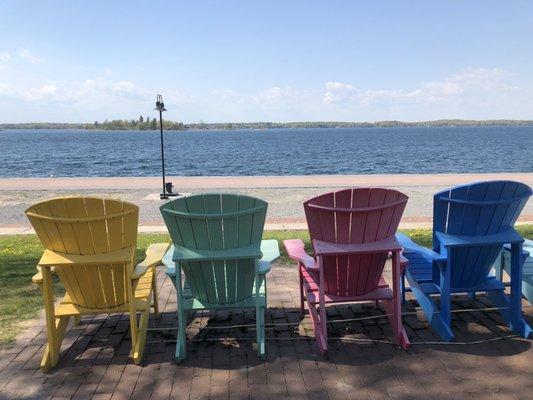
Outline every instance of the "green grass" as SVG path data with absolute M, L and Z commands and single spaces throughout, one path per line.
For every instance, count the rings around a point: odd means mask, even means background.
M 36 316 L 43 307 L 41 293 L 37 286 L 31 282 L 31 278 L 36 272 L 36 265 L 42 254 L 42 248 L 35 235 L 10 235 L 0 237 L 0 346 L 10 343 L 21 329 L 20 323 Z M 162 234 L 139 235 L 137 256 L 139 261 L 143 258 L 144 251 L 150 243 L 169 241 L 168 235 Z M 64 291 L 60 284 L 56 284 L 55 291 L 57 295 L 61 295 Z
M 31 279 L 36 271 L 35 267 L 42 253 L 42 249 L 35 235 L 11 235 L 9 236 L 0 236 L 0 299 L 0 346 L 10 343 L 21 329 L 20 323 L 35 317 L 42 308 L 42 301 L 41 294 L 36 285 L 32 284 Z M 264 234 L 265 239 L 275 239 L 280 242 L 286 239 L 297 238 L 304 240 L 307 250 L 310 250 L 310 242 L 308 232 L 303 231 L 269 231 Z M 139 234 L 137 257 L 139 261 L 143 258 L 144 252 L 150 243 L 170 241 L 168 235 L 164 234 Z M 431 229 L 414 229 L 402 231 L 418 243 L 427 246 L 431 246 Z M 516 228 L 526 238 L 533 239 L 533 225 L 523 225 Z M 281 245 L 281 262 L 288 263 L 289 259 Z M 56 294 L 60 295 L 63 291 L 62 287 L 57 283 L 56 288 Z

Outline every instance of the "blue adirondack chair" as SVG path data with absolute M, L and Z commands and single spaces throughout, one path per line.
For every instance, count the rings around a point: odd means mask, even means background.
M 194 311 L 208 309 L 229 309 L 256 308 L 256 320 L 257 350 L 261 359 L 265 354 L 265 309 L 267 304 L 265 275 L 270 269 L 271 262 L 280 256 L 277 240 L 261 241 L 267 209 L 267 202 L 246 195 L 216 194 L 199 194 L 182 197 L 166 203 L 160 207 L 165 222 L 169 231 L 173 244 L 164 257 L 163 262 L 167 268 L 167 274 L 175 285 L 177 294 L 178 328 L 176 351 L 176 361 L 181 362 L 186 356 L 186 321 L 189 314 Z M 185 280 L 181 279 L 184 272 Z
M 525 259 L 522 269 L 522 295 L 533 305 L 533 241 L 525 239 L 523 246 L 523 255 Z M 503 271 L 510 275 L 511 271 L 511 255 L 509 246 L 504 246 L 504 251 L 502 251 L 501 255 L 497 260 L 494 266 L 495 266 L 496 276 L 501 280 L 503 280 Z
M 446 341 L 451 341 L 454 337 L 451 327 L 451 295 L 458 293 L 474 294 L 478 292 L 487 292 L 489 298 L 507 323 L 513 332 L 527 338 L 533 331 L 523 317 L 521 311 L 522 249 L 523 239 L 513 227 L 532 192 L 531 188 L 525 184 L 511 181 L 489 181 L 454 187 L 437 193 L 434 197 L 433 224 L 433 250 L 428 249 L 416 244 L 404 235 L 398 233 L 397 237 L 404 250 L 404 255 L 409 261 L 409 265 L 405 273 L 410 289 L 403 288 L 412 291 L 426 316 L 432 328 Z M 489 274 L 504 245 L 509 245 L 511 256 L 511 294 L 507 297 L 502 281 Z M 430 295 L 440 295 L 440 308 L 438 308 Z

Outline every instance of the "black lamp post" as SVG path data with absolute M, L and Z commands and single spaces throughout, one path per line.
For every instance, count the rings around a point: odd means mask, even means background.
M 173 186 L 171 182 L 166 182 L 165 175 L 164 145 L 163 129 L 163 125 L 162 112 L 167 111 L 164 106 L 163 97 L 158 93 L 156 101 L 156 106 L 155 110 L 159 111 L 160 133 L 161 152 L 162 172 L 162 192 L 160 195 L 160 199 L 168 199 L 169 196 L 178 196 L 178 193 L 172 193 Z

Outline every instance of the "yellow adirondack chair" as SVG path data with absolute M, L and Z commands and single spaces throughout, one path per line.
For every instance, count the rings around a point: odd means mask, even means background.
M 132 344 L 132 355 L 135 363 L 139 363 L 143 354 L 150 310 L 153 301 L 154 313 L 158 313 L 155 268 L 160 262 L 169 244 L 153 244 L 146 250 L 146 260 L 135 266 L 138 217 L 138 206 L 118 200 L 89 197 L 64 197 L 37 203 L 26 210 L 26 214 L 45 250 L 37 266 L 38 272 L 32 279 L 42 289 L 46 318 L 48 341 L 41 363 L 42 370 L 46 371 L 58 364 L 61 344 L 71 316 L 77 324 L 82 315 L 105 313 L 129 313 Z M 58 303 L 54 303 L 52 283 L 52 274 L 57 276 L 66 289 L 66 294 Z M 137 324 L 137 313 L 141 314 Z

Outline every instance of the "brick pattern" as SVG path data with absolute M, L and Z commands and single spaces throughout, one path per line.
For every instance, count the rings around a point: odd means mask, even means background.
M 407 353 L 390 344 L 353 342 L 358 339 L 390 340 L 391 331 L 386 318 L 352 322 L 333 322 L 329 324 L 329 336 L 344 339 L 330 341 L 330 356 L 327 360 L 319 356 L 308 317 L 299 325 L 267 327 L 267 337 L 276 339 L 267 341 L 267 359 L 263 363 L 258 360 L 254 347 L 255 331 L 251 328 L 220 329 L 221 326 L 255 323 L 252 311 L 220 312 L 213 314 L 197 314 L 189 323 L 188 357 L 182 365 L 173 363 L 175 330 L 168 329 L 176 326 L 176 296 L 171 283 L 161 267 L 158 272 L 159 296 L 162 312 L 159 318 L 150 320 L 150 328 L 162 329 L 149 332 L 143 365 L 135 366 L 128 357 L 131 344 L 127 315 L 102 315 L 85 317 L 79 326 L 71 327 L 63 343 L 60 365 L 47 375 L 40 372 L 39 365 L 46 337 L 43 320 L 38 320 L 20 336 L 14 344 L 0 352 L 0 399 L 273 399 L 471 399 L 530 399 L 533 392 L 532 370 L 533 352 L 530 340 L 508 339 L 481 344 L 459 345 L 416 345 L 418 341 L 440 341 L 429 329 L 421 314 L 405 316 L 404 320 L 408 335 L 414 344 Z M 266 323 L 299 323 L 297 271 L 294 266 L 276 264 L 268 277 L 269 308 Z M 496 312 L 454 313 L 453 322 L 458 341 L 470 341 L 506 336 L 509 332 Z M 383 310 L 364 304 L 329 307 L 328 313 L 330 320 L 354 318 L 383 314 Z M 466 296 L 456 298 L 454 308 L 468 308 L 491 306 L 483 296 L 471 301 Z M 405 312 L 415 312 L 416 302 L 408 301 L 404 308 Z M 528 320 L 533 321 L 533 308 L 525 308 Z

